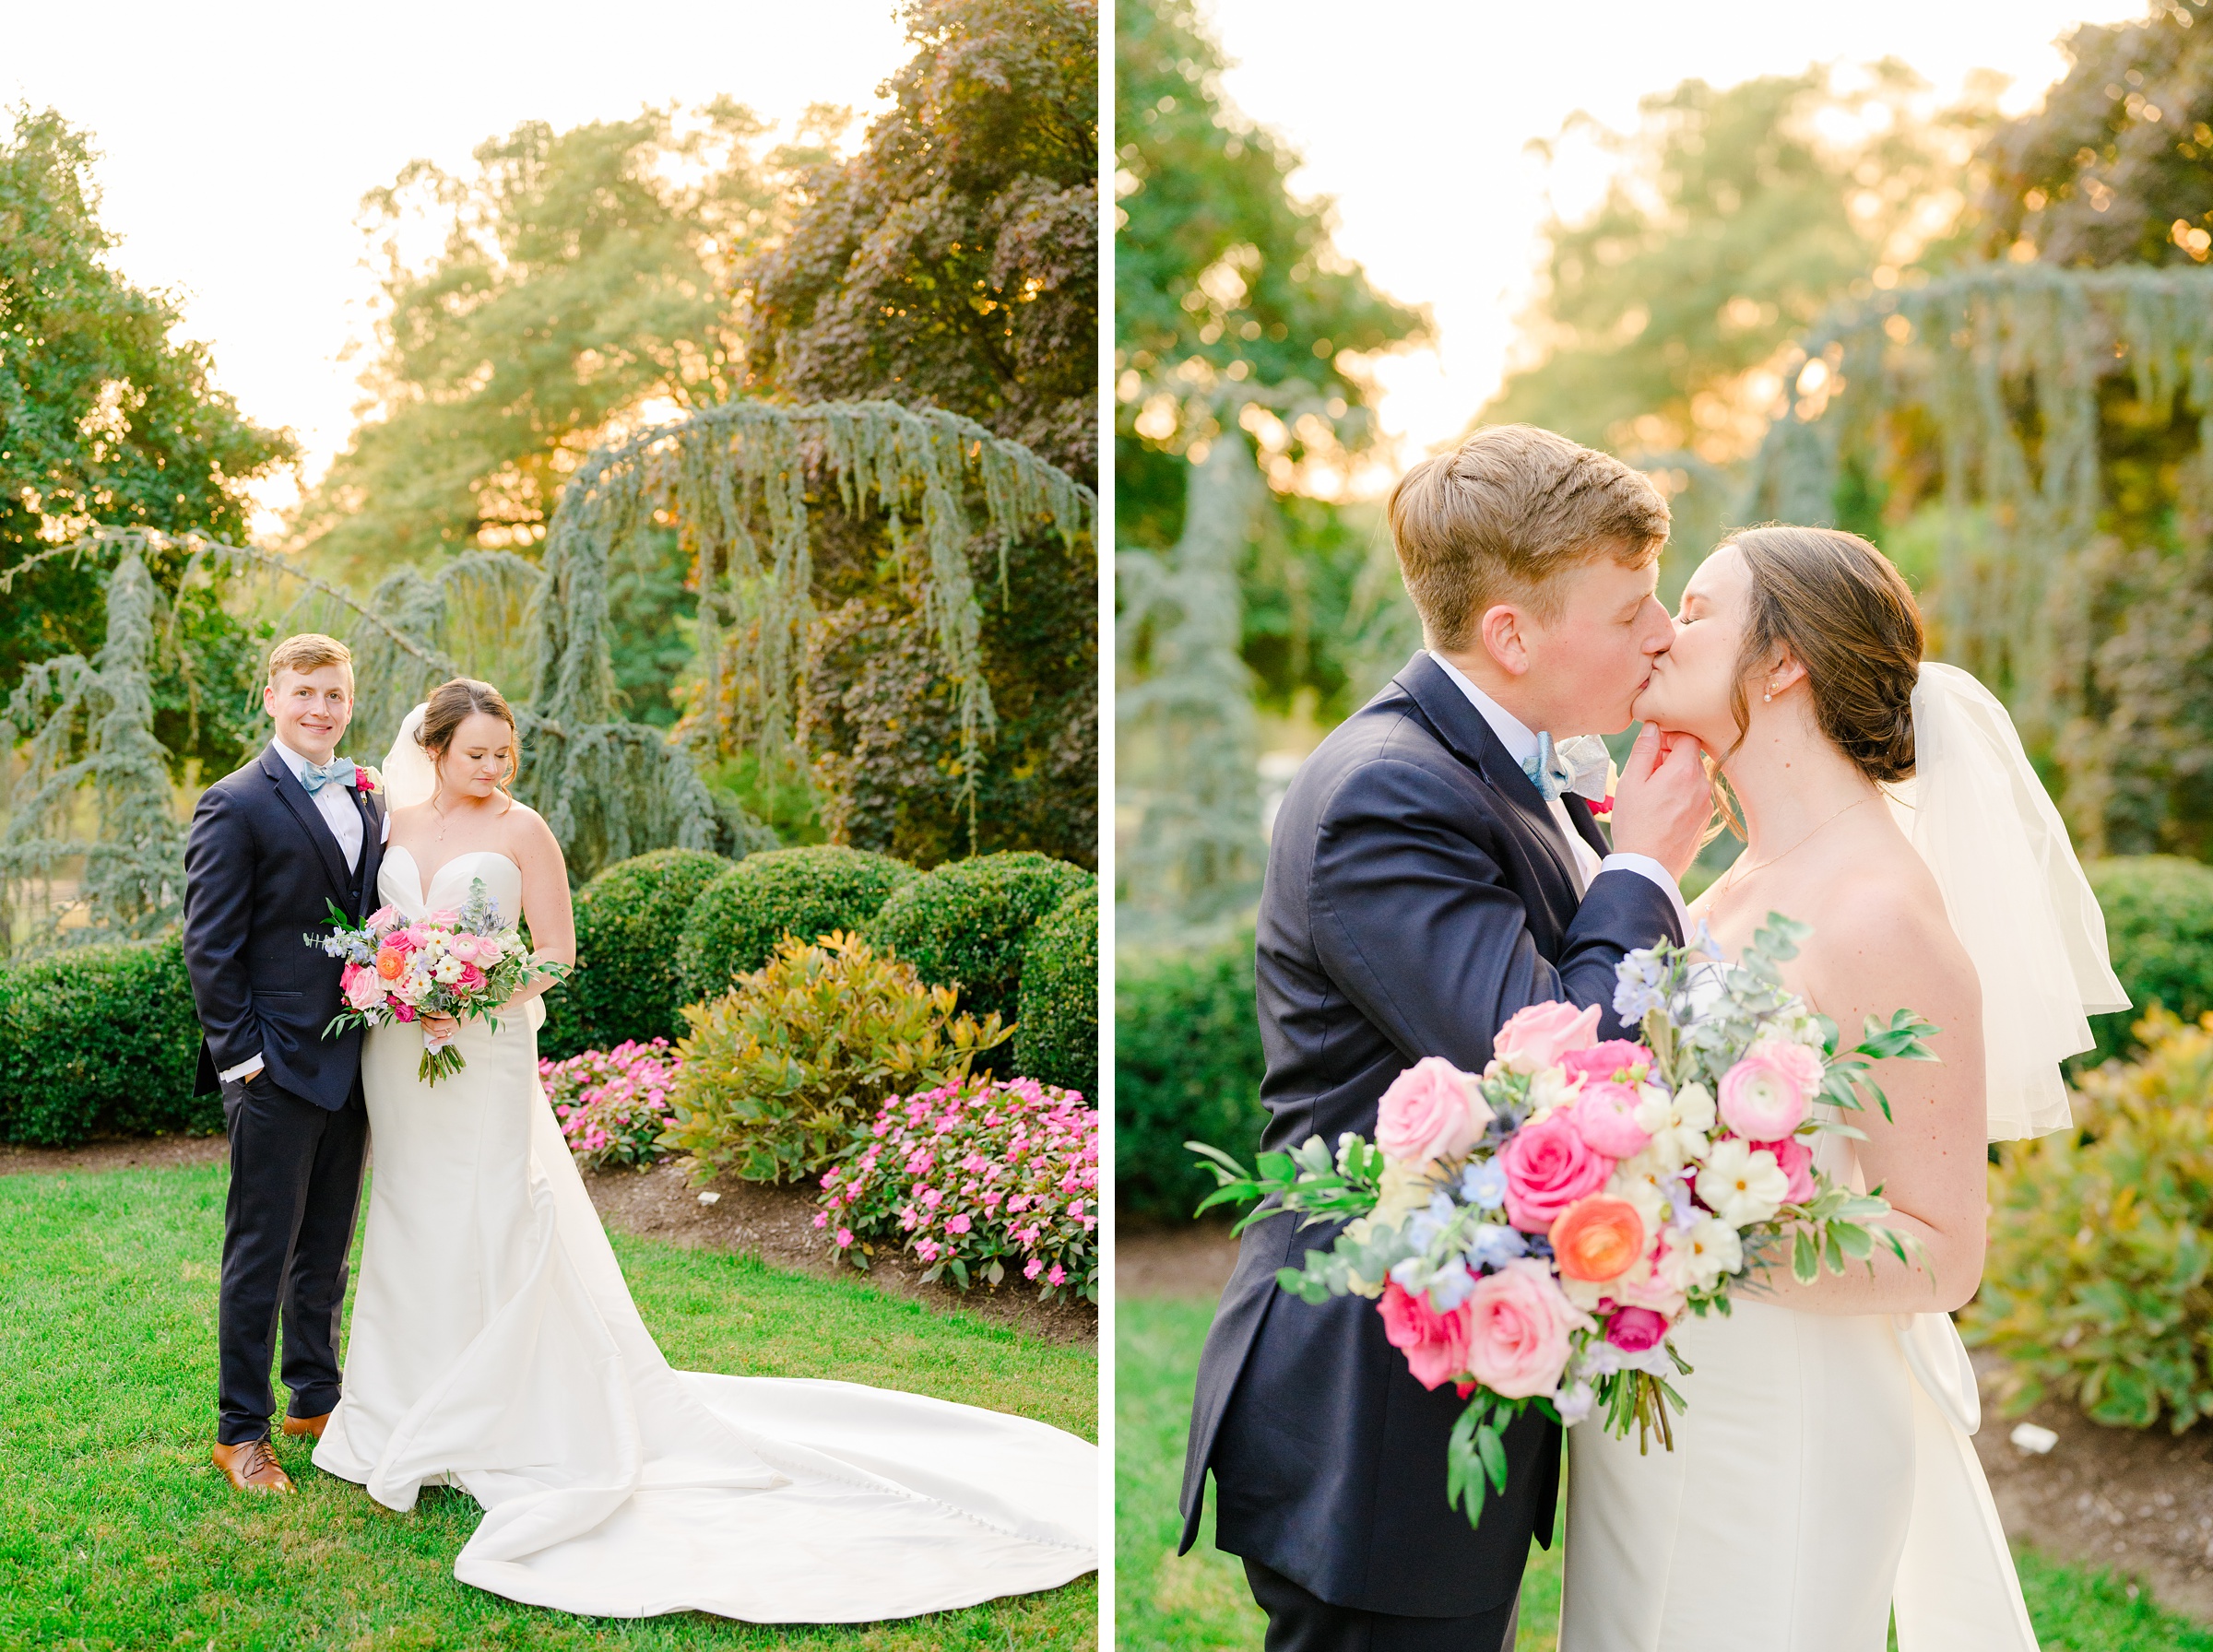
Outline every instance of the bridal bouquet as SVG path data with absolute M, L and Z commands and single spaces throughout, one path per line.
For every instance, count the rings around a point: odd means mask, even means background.
M 1476 1523 L 1487 1492 L 1506 1485 L 1502 1426 L 1532 1404 L 1568 1425 L 1599 1414 L 1612 1432 L 1673 1446 L 1668 1410 L 1684 1408 L 1669 1376 L 1690 1371 L 1668 1339 L 1685 1314 L 1728 1313 L 1733 1286 L 1787 1259 L 1801 1283 L 1870 1257 L 1880 1241 L 1906 1260 L 1904 1241 L 1873 1223 L 1890 1209 L 1877 1192 L 1859 1195 L 1813 1170 L 1812 1138 L 1822 1130 L 1860 1137 L 1837 1113 L 1861 1108 L 1863 1092 L 1889 1111 L 1867 1068 L 1883 1057 L 1934 1059 L 1923 1040 L 1937 1030 L 1902 1009 L 1887 1024 L 1870 1016 L 1857 1047 L 1839 1055 L 1836 1027 L 1784 987 L 1777 965 L 1793 956 L 1808 927 L 1773 913 L 1737 964 L 1720 963 L 1703 924 L 1691 945 L 1632 951 L 1617 967 L 1616 1016 L 1641 1032 L 1641 1042 L 1597 1040 L 1598 1009 L 1547 1002 L 1524 1009 L 1501 1026 L 1485 1072 L 1472 1076 L 1432 1056 L 1402 1073 L 1382 1097 L 1373 1142 L 1352 1133 L 1260 1156 L 1256 1174 L 1216 1149 L 1192 1141 L 1221 1185 L 1200 1207 L 1262 1200 L 1237 1229 L 1283 1209 L 1345 1225 L 1332 1245 L 1278 1273 L 1280 1286 L 1311 1303 L 1354 1292 L 1375 1300 L 1390 1339 L 1427 1388 L 1451 1382 L 1469 1401 L 1448 1443 L 1448 1497 Z
M 558 979 L 569 973 L 565 964 L 532 961 L 515 926 L 504 926 L 482 879 L 474 879 L 462 909 L 436 909 L 409 924 L 390 905 L 380 908 L 357 926 L 332 903 L 334 932 L 302 937 L 309 946 L 345 961 L 340 989 L 348 1006 L 323 1031 L 326 1038 L 343 1029 L 413 1022 L 426 1014 L 487 1020 L 497 1032 L 496 1009 L 540 976 Z M 466 1062 L 451 1043 L 427 1040 L 417 1075 L 426 1084 L 462 1070 Z

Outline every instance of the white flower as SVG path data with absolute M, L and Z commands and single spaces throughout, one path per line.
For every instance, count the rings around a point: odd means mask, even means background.
M 1709 1150 L 1708 1135 L 1715 1121 L 1715 1105 L 1711 1093 L 1703 1085 L 1691 1082 L 1671 1095 L 1655 1085 L 1640 1086 L 1640 1101 L 1631 1115 L 1636 1124 L 1653 1138 L 1646 1150 L 1663 1162 L 1672 1161 L 1671 1169 L 1704 1159 Z
M 465 966 L 459 960 L 449 956 L 441 958 L 431 967 L 431 975 L 437 982 L 449 985 L 458 980 L 463 973 Z
M 1661 1277 L 1676 1290 L 1710 1291 L 1722 1276 L 1735 1274 L 1744 1263 L 1739 1233 L 1723 1220 L 1705 1216 L 1684 1230 L 1667 1233 L 1658 1269 Z
M 1769 1220 L 1779 1209 L 1788 1192 L 1789 1181 L 1770 1151 L 1754 1149 L 1741 1139 L 1730 1138 L 1715 1145 L 1706 1166 L 1698 1172 L 1695 1185 L 1699 1198 L 1734 1229 Z
M 1580 1079 L 1571 1080 L 1556 1068 L 1541 1068 L 1532 1075 L 1528 1094 L 1533 1108 L 1527 1122 L 1533 1123 L 1542 1119 L 1556 1108 L 1572 1103 L 1580 1093 Z
M 1671 1162 L 1669 1154 L 1650 1145 L 1647 1149 L 1617 1164 L 1604 1191 L 1630 1203 L 1641 1217 L 1648 1238 L 1658 1233 L 1673 1210 L 1666 1186 L 1681 1165 Z
M 1571 1426 L 1585 1420 L 1593 1409 L 1596 1392 L 1589 1383 L 1579 1380 L 1554 1397 L 1554 1403 L 1563 1424 Z

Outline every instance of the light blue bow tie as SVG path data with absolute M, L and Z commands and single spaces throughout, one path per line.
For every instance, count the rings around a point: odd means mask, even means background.
M 313 797 L 326 784 L 336 784 L 350 788 L 357 785 L 358 768 L 351 761 L 335 760 L 328 764 L 321 765 L 308 764 L 301 772 L 299 777 L 303 789 Z
M 1591 735 L 1573 737 L 1556 744 L 1550 732 L 1539 732 L 1539 751 L 1523 761 L 1521 767 L 1548 804 L 1571 792 L 1592 801 L 1602 801 L 1607 795 L 1607 783 L 1611 771 L 1610 755 L 1602 738 Z

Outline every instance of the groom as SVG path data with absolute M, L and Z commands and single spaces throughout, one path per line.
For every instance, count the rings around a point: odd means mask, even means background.
M 1399 1071 L 1429 1055 L 1480 1071 L 1500 1024 L 1524 1006 L 1554 999 L 1603 1007 L 1602 1037 L 1623 1035 L 1611 1009 L 1615 962 L 1629 950 L 1684 936 L 1677 879 L 1692 860 L 1711 805 L 1697 747 L 1643 731 L 1622 778 L 1609 848 L 1585 799 L 1605 787 L 1554 752 L 1553 738 L 1618 730 L 1674 628 L 1653 595 L 1669 511 L 1645 478 L 1614 459 L 1530 426 L 1490 428 L 1403 477 L 1389 502 L 1396 552 L 1427 644 L 1377 698 L 1334 730 L 1301 768 L 1277 814 L 1257 930 L 1268 1150 L 1376 1128 L 1379 1098 Z M 1517 1593 L 1532 1535 L 1549 1545 L 1558 1480 L 1559 1430 L 1532 1409 L 1506 1432 L 1509 1476 L 1474 1527 L 1445 1497 L 1446 1441 L 1464 1401 L 1415 1381 L 1371 1302 L 1355 1295 L 1309 1305 L 1277 1288 L 1275 1271 L 1329 1238 L 1281 1214 L 1249 1228 L 1200 1363 L 1183 1491 L 1184 1550 L 1196 1537 L 1208 1469 L 1216 1477 L 1218 1547 L 1243 1557 L 1253 1595 L 1269 1615 L 1267 1652 L 1485 1652 L 1511 1646 Z
M 367 1135 L 357 1028 L 326 1041 L 322 1031 L 340 1009 L 340 962 L 310 948 L 303 938 L 328 926 L 330 903 L 358 920 L 373 903 L 387 816 L 370 773 L 334 757 L 354 707 L 351 655 L 340 641 L 314 633 L 287 637 L 272 650 L 263 701 L 275 735 L 255 761 L 207 787 L 195 809 L 187 843 L 183 952 L 205 1038 L 196 1092 L 220 1088 L 231 1154 L 219 1299 L 219 1416 L 213 1459 L 239 1491 L 292 1491 L 270 1447 L 271 1362 L 281 1316 L 287 1434 L 318 1437 L 339 1396 L 338 1333 Z

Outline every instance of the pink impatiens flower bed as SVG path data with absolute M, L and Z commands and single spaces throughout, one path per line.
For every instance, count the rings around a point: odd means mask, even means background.
M 824 1174 L 816 1227 L 827 1232 L 837 1253 L 864 1268 L 876 1242 L 900 1245 L 928 1265 L 925 1280 L 949 1276 L 957 1285 L 999 1284 L 1012 1274 L 1036 1285 L 1047 1300 L 1064 1292 L 1097 1302 L 1098 1115 L 1078 1094 L 1022 1078 L 1001 1081 L 975 1076 L 963 1082 L 885 1103 L 851 1156 Z
M 645 1044 L 628 1040 L 608 1051 L 588 1050 L 562 1061 L 540 1060 L 539 1078 L 573 1153 L 587 1169 L 617 1164 L 645 1168 L 664 1155 L 658 1139 L 669 1121 L 669 1092 L 682 1061 L 663 1037 Z

